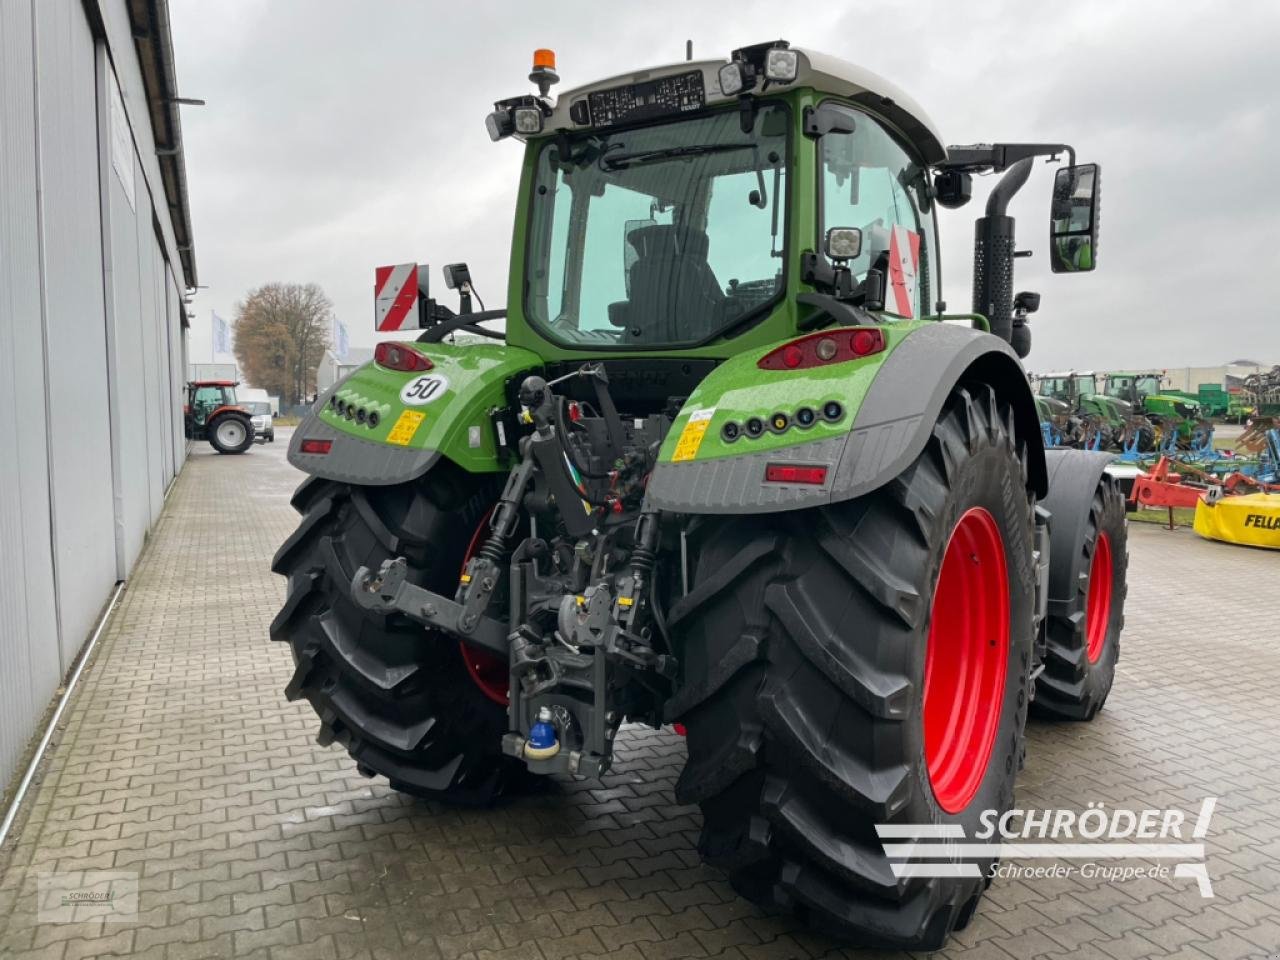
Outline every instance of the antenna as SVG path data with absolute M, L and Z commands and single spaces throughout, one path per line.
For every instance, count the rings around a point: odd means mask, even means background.
M 693 44 L 691 39 L 686 40 L 686 61 L 692 61 L 693 57 Z

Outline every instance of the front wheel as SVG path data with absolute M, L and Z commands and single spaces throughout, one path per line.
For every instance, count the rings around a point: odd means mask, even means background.
M 699 802 L 705 818 L 699 848 L 705 860 L 725 870 L 736 890 L 764 906 L 795 911 L 823 930 L 865 946 L 935 950 L 973 915 L 993 861 L 948 863 L 933 876 L 908 875 L 884 850 L 877 825 L 960 825 L 971 839 L 985 810 L 1008 811 L 1022 758 L 1034 632 L 1033 516 L 1022 445 L 1015 437 L 1011 411 L 985 384 L 955 390 L 919 458 L 886 487 L 853 501 L 791 514 L 708 519 L 693 531 L 695 586 L 669 614 L 686 672 L 668 715 L 687 727 L 689 759 L 676 787 L 680 802 Z
M 215 418 L 208 428 L 209 443 L 219 454 L 241 454 L 250 448 L 254 441 L 254 432 L 252 424 L 247 418 L 233 413 L 228 413 Z
M 1054 511 L 1052 520 L 1055 530 L 1051 564 L 1063 564 L 1061 581 L 1051 573 L 1050 601 L 1046 625 L 1045 669 L 1036 680 L 1035 713 L 1046 718 L 1091 720 L 1103 706 L 1111 689 L 1119 653 L 1127 586 L 1127 527 L 1124 495 L 1115 479 L 1105 474 L 1099 479 L 1084 512 Z M 1078 534 L 1059 538 L 1058 527 L 1065 534 L 1075 534 L 1072 525 L 1084 526 Z M 1068 553 L 1059 550 L 1059 542 L 1073 544 Z

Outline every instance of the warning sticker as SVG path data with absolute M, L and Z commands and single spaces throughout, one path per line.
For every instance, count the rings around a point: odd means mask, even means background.
M 407 446 L 411 441 L 419 427 L 426 417 L 424 412 L 412 410 L 404 410 L 399 417 L 389 433 L 387 439 L 389 443 L 403 446 Z
M 714 407 L 692 411 L 687 422 L 678 439 L 672 458 L 673 463 L 691 460 L 695 457 L 705 435 L 712 417 L 715 411 Z
M 917 276 L 920 254 L 920 235 L 899 224 L 893 227 L 889 258 L 889 271 L 890 287 L 889 294 L 885 299 L 885 311 L 909 319 L 915 317 L 915 305 L 919 291 Z

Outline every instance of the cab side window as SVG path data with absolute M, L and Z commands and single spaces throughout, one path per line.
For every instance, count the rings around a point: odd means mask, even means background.
M 195 405 L 210 408 L 221 405 L 223 397 L 223 392 L 221 387 L 215 386 L 206 386 L 197 388 L 195 396 Z
M 875 118 L 860 113 L 853 133 L 829 132 L 820 141 L 821 234 L 831 227 L 850 227 L 862 229 L 862 255 L 848 263 L 856 282 L 862 281 L 870 268 L 879 265 L 886 273 L 885 313 L 911 319 L 930 312 L 938 287 L 933 221 L 927 189 L 927 169 L 918 164 Z

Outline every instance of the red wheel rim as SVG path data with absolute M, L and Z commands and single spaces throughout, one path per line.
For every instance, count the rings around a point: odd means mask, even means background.
M 509 682 L 510 672 L 508 662 L 503 658 L 486 650 L 460 641 L 459 649 L 469 676 L 487 698 L 504 707 L 509 704 Z M 482 518 L 471 538 L 462 562 L 462 571 L 465 571 L 466 565 L 482 544 L 492 512 L 492 507 Z
M 924 671 L 923 714 L 925 757 L 929 780 L 939 806 L 948 813 L 957 813 L 967 806 L 978 791 L 989 764 L 1001 718 L 1010 636 L 1009 591 L 1004 544 L 993 516 L 983 508 L 971 508 L 958 520 L 946 547 L 933 600 Z
M 1104 649 L 1109 626 L 1113 584 L 1112 552 L 1109 535 L 1104 532 L 1098 536 L 1090 566 L 1086 621 L 1087 655 L 1089 662 L 1097 662 Z

